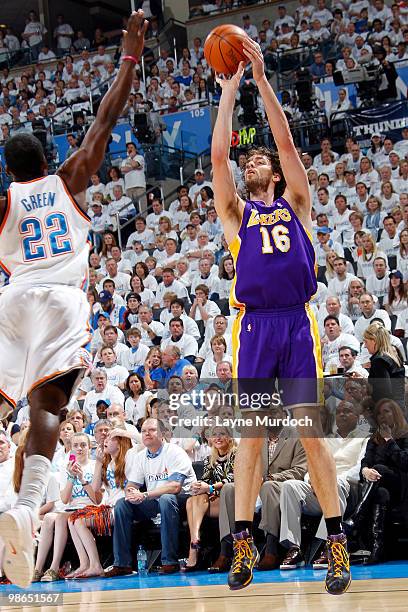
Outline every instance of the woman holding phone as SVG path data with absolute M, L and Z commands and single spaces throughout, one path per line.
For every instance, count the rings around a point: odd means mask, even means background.
M 101 495 L 96 495 L 91 485 L 95 466 L 95 462 L 90 459 L 90 440 L 88 435 L 78 432 L 71 436 L 71 452 L 64 477 L 61 486 L 61 500 L 65 506 L 64 511 L 56 514 L 54 528 L 54 545 L 52 562 L 50 567 L 43 575 L 40 580 L 44 582 L 50 582 L 60 580 L 59 572 L 60 564 L 67 540 L 68 530 L 68 520 L 71 512 L 92 504 L 99 504 L 101 500 Z M 39 570 L 37 557 L 35 580 L 39 580 L 37 573 Z M 74 577 L 71 573 L 65 577 Z

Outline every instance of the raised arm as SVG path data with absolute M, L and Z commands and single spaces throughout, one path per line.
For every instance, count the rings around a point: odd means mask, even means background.
M 307 175 L 294 144 L 287 119 L 275 94 L 264 73 L 264 60 L 259 45 L 249 38 L 244 41 L 244 51 L 252 65 L 254 78 L 256 82 L 265 107 L 271 131 L 275 141 L 287 187 L 284 196 L 293 206 L 296 212 L 306 226 L 311 224 L 311 200 Z
M 112 131 L 127 101 L 133 81 L 135 63 L 130 60 L 124 60 L 110 88 L 104 97 L 98 110 L 95 120 L 87 133 L 79 150 L 72 155 L 68 159 L 57 172 L 66 183 L 70 191 L 76 198 L 80 206 L 86 209 L 84 193 L 88 185 L 90 176 L 98 171 L 104 158 L 106 147 Z M 145 20 L 143 11 L 139 10 L 131 15 L 128 21 L 128 30 L 123 32 L 123 48 L 124 56 L 131 56 L 139 59 L 143 51 L 144 45 L 144 35 L 149 23 Z
M 236 96 L 245 65 L 241 63 L 237 73 L 229 80 L 216 77 L 222 89 L 222 93 L 212 138 L 211 158 L 213 175 L 214 204 L 223 226 L 227 243 L 231 242 L 239 230 L 243 213 L 243 202 L 237 194 L 235 183 L 229 159 L 229 155 L 232 132 L 232 119 Z

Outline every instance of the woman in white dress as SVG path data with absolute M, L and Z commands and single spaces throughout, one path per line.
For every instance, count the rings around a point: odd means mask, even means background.
M 111 435 L 106 438 L 103 448 L 98 448 L 96 455 L 95 467 L 92 481 L 88 488 L 92 493 L 93 499 L 102 500 L 102 505 L 89 505 L 78 510 L 69 517 L 69 528 L 80 562 L 79 568 L 66 577 L 75 579 L 95 577 L 104 575 L 104 571 L 100 561 L 94 535 L 104 536 L 112 534 L 112 526 L 114 522 L 114 508 L 117 502 L 125 496 L 125 489 L 127 482 L 125 474 L 126 458 L 127 453 L 132 447 L 132 441 L 127 437 L 115 437 Z

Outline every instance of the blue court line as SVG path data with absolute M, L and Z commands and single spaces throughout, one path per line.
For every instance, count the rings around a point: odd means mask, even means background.
M 204 586 L 215 585 L 226 586 L 227 574 L 216 575 L 205 572 L 199 572 L 185 575 L 179 573 L 167 576 L 162 576 L 156 573 L 141 578 L 136 574 L 128 576 L 107 579 L 99 578 L 84 580 L 77 580 L 61 581 L 50 583 L 35 583 L 30 586 L 30 592 L 53 593 L 71 593 L 114 590 L 123 590 L 145 588 L 158 588 Z M 276 583 L 289 584 L 295 582 L 324 582 L 325 570 L 315 571 L 311 568 L 286 571 L 277 570 L 264 572 L 255 572 L 253 584 L 263 584 Z M 408 561 L 394 561 L 372 566 L 352 566 L 352 574 L 353 580 L 366 580 L 385 579 L 408 578 Z M 0 585 L 0 594 L 7 593 L 20 592 L 23 590 L 11 585 Z

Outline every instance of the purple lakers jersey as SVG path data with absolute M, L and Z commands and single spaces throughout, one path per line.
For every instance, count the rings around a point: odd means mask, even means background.
M 231 290 L 230 305 L 236 308 L 263 309 L 283 308 L 307 303 L 317 290 L 314 248 L 307 232 L 286 200 L 280 196 L 270 207 L 259 201 L 246 201 L 241 226 L 237 235 L 230 245 L 230 251 L 235 262 L 236 276 Z

